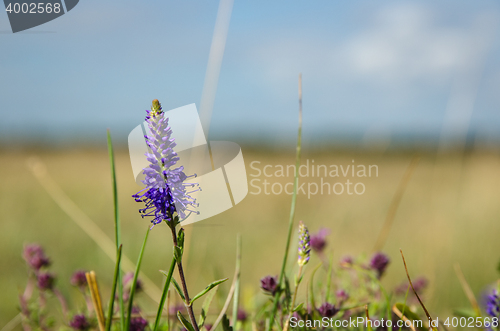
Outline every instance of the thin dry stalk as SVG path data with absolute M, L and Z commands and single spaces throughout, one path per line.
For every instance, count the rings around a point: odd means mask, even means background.
M 472 290 L 467 282 L 459 264 L 457 262 L 454 267 L 455 271 L 456 274 L 460 282 L 464 292 L 465 293 L 475 312 L 477 317 L 481 317 L 481 311 L 478 303 Z
M 418 163 L 420 158 L 416 155 L 412 160 L 407 168 L 403 178 L 402 178 L 390 204 L 386 218 L 373 249 L 375 251 L 379 251 L 382 249 L 386 242 L 393 224 L 396 214 L 404 193 L 415 169 Z
M 413 292 L 418 300 L 424 311 L 429 321 L 433 321 L 433 320 L 425 306 L 413 286 L 410 275 L 409 274 L 405 260 L 404 255 L 401 249 L 400 250 L 400 251 L 404 265 L 405 271 L 409 282 Z M 438 331 L 436 327 L 431 326 L 434 331 Z
M 87 280 L 91 295 L 93 306 L 96 313 L 97 318 L 100 331 L 105 331 L 105 321 L 101 298 L 99 290 L 97 283 L 96 276 L 94 271 L 90 271 L 85 274 Z

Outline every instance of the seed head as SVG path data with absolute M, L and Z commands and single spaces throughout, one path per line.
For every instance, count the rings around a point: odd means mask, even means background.
M 298 262 L 299 266 L 303 266 L 307 264 L 310 258 L 310 238 L 309 233 L 307 228 L 303 223 L 301 220 L 299 223 L 299 234 L 298 257 Z

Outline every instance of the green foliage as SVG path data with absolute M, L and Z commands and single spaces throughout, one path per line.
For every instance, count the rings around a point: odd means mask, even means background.
M 217 292 L 217 288 L 213 291 L 209 292 L 207 296 L 206 296 L 202 305 L 201 311 L 198 323 L 199 328 L 203 327 L 212 301 L 214 297 Z
M 233 331 L 233 328 L 231 327 L 229 319 L 228 319 L 226 314 L 224 314 L 222 320 L 222 325 L 223 331 Z
M 188 304 L 192 305 L 196 300 L 200 298 L 211 290 L 213 289 L 220 284 L 228 280 L 228 278 L 223 279 L 219 280 L 213 282 L 210 284 L 202 291 L 192 298 L 190 303 Z
M 192 324 L 184 317 L 180 311 L 178 313 L 177 311 L 177 316 L 182 325 L 189 331 L 194 331 L 194 328 Z

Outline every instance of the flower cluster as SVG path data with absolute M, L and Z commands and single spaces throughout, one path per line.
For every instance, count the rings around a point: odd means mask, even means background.
M 261 284 L 261 288 L 267 293 L 273 295 L 275 294 L 278 288 L 278 277 L 276 276 L 266 276 L 260 280 Z
M 498 290 L 494 290 L 487 296 L 486 301 L 486 312 L 492 317 L 500 317 L 500 296 Z
M 379 278 L 381 278 L 390 262 L 390 260 L 388 256 L 380 252 L 374 254 L 370 261 L 370 268 L 375 271 L 376 271 L 378 279 Z
M 153 216 L 152 220 L 153 226 L 164 221 L 171 222 L 176 212 L 182 221 L 192 213 L 198 213 L 194 210 L 197 206 L 196 200 L 189 195 L 199 190 L 197 183 L 190 183 L 184 182 L 189 178 L 197 176 L 186 176 L 183 167 L 174 167 L 179 160 L 177 153 L 173 150 L 176 144 L 172 136 L 172 131 L 168 124 L 168 119 L 165 115 L 158 100 L 153 100 L 153 104 L 150 111 L 147 110 L 146 122 L 148 123 L 150 134 L 145 136 L 146 142 L 151 152 L 145 154 L 150 164 L 142 171 L 146 178 L 141 182 L 147 187 L 133 196 L 137 202 L 145 202 L 145 208 L 139 210 L 142 217 Z M 187 187 L 193 188 L 192 192 L 187 192 Z
M 307 228 L 302 221 L 300 222 L 299 223 L 299 234 L 298 257 L 298 262 L 299 266 L 303 266 L 307 264 L 310 258 L 310 238 L 309 233 Z
M 316 233 L 317 234 L 312 234 L 310 238 L 310 243 L 311 247 L 314 251 L 321 254 L 327 245 L 326 237 L 327 237 L 329 233 L 329 229 L 323 228 Z

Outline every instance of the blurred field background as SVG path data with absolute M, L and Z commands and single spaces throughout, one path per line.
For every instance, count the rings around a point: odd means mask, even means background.
M 365 183 L 365 194 L 298 196 L 296 221 L 303 220 L 312 232 L 329 227 L 328 250 L 336 262 L 345 254 L 370 256 L 395 194 L 411 160 L 421 157 L 404 193 L 383 251 L 393 259 L 383 283 L 390 290 L 406 279 L 399 249 L 404 251 L 411 276 L 424 275 L 431 281 L 423 299 L 434 316 L 449 317 L 454 308 L 470 306 L 453 269 L 457 262 L 480 301 L 484 288 L 499 278 L 497 270 L 500 259 L 500 37 L 500 6 L 498 1 L 369 0 L 343 1 L 318 0 L 313 2 L 283 0 L 269 1 L 110 1 L 86 0 L 62 17 L 25 32 L 12 34 L 6 14 L 0 14 L 0 275 L 0 328 L 18 313 L 17 300 L 25 284 L 27 271 L 21 256 L 23 244 L 39 242 L 53 261 L 51 270 L 57 274 L 59 286 L 75 310 L 84 304 L 77 290 L 68 285 L 71 274 L 78 269 L 95 270 L 105 297 L 109 294 L 114 263 L 52 198 L 30 169 L 46 170 L 46 176 L 109 237 L 113 239 L 113 212 L 110 171 L 105 141 L 105 129 L 110 128 L 117 150 L 117 174 L 125 255 L 135 262 L 149 222 L 140 218 L 137 204 L 131 197 L 140 188 L 135 184 L 126 147 L 129 132 L 144 120 L 144 111 L 156 97 L 166 111 L 196 102 L 208 140 L 227 140 L 241 144 L 249 181 L 253 178 L 252 161 L 260 161 L 261 165 L 294 165 L 297 124 L 297 75 L 303 73 L 303 163 L 314 160 L 316 165 L 378 165 L 378 177 L 348 179 Z M 278 274 L 285 246 L 291 197 L 287 195 L 248 195 L 240 204 L 222 214 L 187 227 L 189 244 L 186 269 L 190 292 L 196 293 L 212 280 L 233 275 L 237 234 L 242 233 L 242 306 L 251 311 L 266 299 L 259 291 L 259 278 Z M 151 233 L 141 270 L 161 288 L 162 275 L 157 270 L 168 268 L 172 252 L 170 235 L 165 226 L 157 226 Z M 144 293 L 138 298 L 145 311 L 154 311 L 155 305 Z M 271 182 L 291 183 L 292 178 L 267 178 Z M 220 287 L 219 306 L 230 284 Z M 309 274 L 318 261 L 314 255 Z
M 442 156 L 432 152 L 420 152 L 420 161 L 406 189 L 384 250 L 393 259 L 383 283 L 389 290 L 404 281 L 405 275 L 398 248 L 403 248 L 412 277 L 424 275 L 431 281 L 424 298 L 432 314 L 448 317 L 455 308 L 469 305 L 453 269 L 455 263 L 459 263 L 474 292 L 478 295 L 498 276 L 496 267 L 500 259 L 499 223 L 500 209 L 500 152 L 493 150 L 471 150 L 465 153 L 449 153 Z M 112 239 L 113 232 L 111 183 L 107 150 L 92 148 L 77 148 L 72 150 L 2 150 L 0 156 L 0 220 L 2 227 L 0 234 L 0 325 L 5 324 L 17 314 L 17 299 L 25 284 L 27 272 L 21 253 L 25 243 L 37 242 L 44 246 L 53 263 L 51 270 L 57 274 L 57 284 L 71 301 L 73 309 L 84 305 L 80 293 L 68 283 L 72 272 L 79 268 L 96 270 L 104 296 L 108 296 L 114 264 L 101 250 L 59 207 L 30 172 L 28 165 L 36 160 L 45 164 L 48 173 L 69 197 Z M 284 248 L 291 197 L 287 195 L 249 195 L 240 204 L 222 214 L 187 227 L 190 244 L 186 269 L 190 290 L 195 293 L 215 278 L 232 277 L 234 268 L 236 235 L 241 232 L 243 241 L 242 262 L 242 305 L 249 309 L 265 300 L 259 289 L 259 278 L 269 274 L 278 274 Z M 302 159 L 315 160 L 316 164 L 350 165 L 354 159 L 357 164 L 376 164 L 379 168 L 379 177 L 356 179 L 365 183 L 367 191 L 362 195 L 317 195 L 311 199 L 299 194 L 296 220 L 303 220 L 314 233 L 323 226 L 331 230 L 328 240 L 328 254 L 333 254 L 335 263 L 345 254 L 370 254 L 396 189 L 415 153 L 411 152 L 351 152 L 329 149 L 306 149 Z M 137 209 L 140 205 L 131 198 L 138 188 L 134 181 L 127 150 L 117 151 L 117 169 L 124 251 L 132 260 L 136 260 L 148 222 L 140 218 Z M 143 271 L 161 288 L 162 277 L 158 270 L 167 269 L 172 252 L 170 234 L 164 225 L 152 229 L 143 264 Z M 248 175 L 257 173 L 248 166 L 253 161 L 262 161 L 261 165 L 294 164 L 294 150 L 283 151 L 242 147 Z M 154 310 L 154 303 L 143 293 L 138 299 L 147 309 Z M 267 178 L 272 181 L 289 182 L 291 178 Z M 221 294 L 229 290 L 229 283 L 221 287 Z M 309 273 L 318 260 L 314 255 Z

